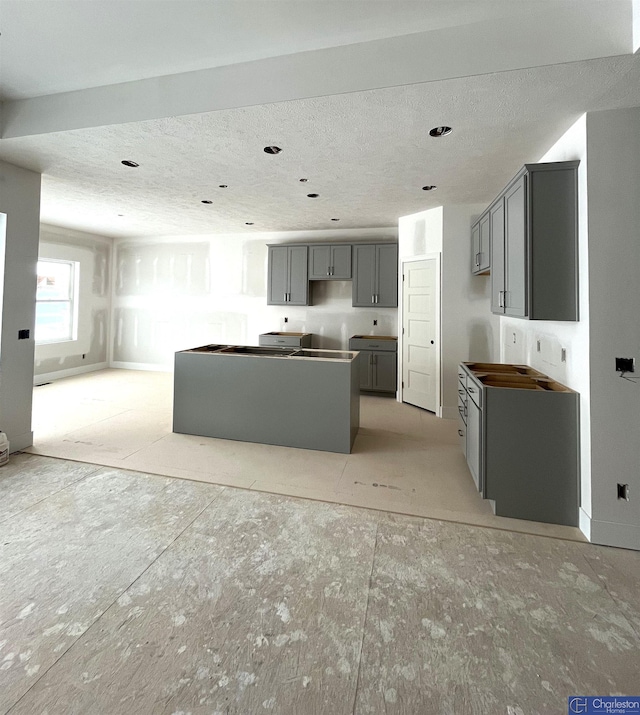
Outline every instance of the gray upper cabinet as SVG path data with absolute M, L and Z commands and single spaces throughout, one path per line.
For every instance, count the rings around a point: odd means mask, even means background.
M 353 295 L 352 306 L 357 307 L 397 307 L 398 253 L 396 244 L 382 244 L 360 245 L 355 244 L 353 248 Z
M 308 251 L 307 246 L 268 246 L 268 305 L 308 305 Z
M 578 272 L 577 197 L 577 160 L 542 164 L 527 164 L 516 176 L 489 210 L 489 234 L 491 249 L 491 308 L 494 313 L 515 317 L 539 320 L 578 321 Z
M 527 246 L 525 198 L 527 177 L 522 175 L 506 193 L 504 199 L 505 222 L 504 255 L 504 291 L 503 296 L 504 314 L 515 317 L 526 317 L 528 313 L 526 287 L 527 261 L 526 250 Z
M 309 280 L 350 280 L 352 277 L 352 248 L 350 244 L 341 244 L 337 245 L 316 245 L 309 246 Z
M 503 299 L 505 286 L 504 285 L 504 199 L 500 198 L 489 210 L 489 222 L 491 265 L 491 310 L 495 313 L 502 313 L 504 306 Z
M 486 211 L 472 228 L 472 261 L 471 272 L 475 275 L 488 273 L 491 267 L 490 256 L 490 220 L 489 211 Z

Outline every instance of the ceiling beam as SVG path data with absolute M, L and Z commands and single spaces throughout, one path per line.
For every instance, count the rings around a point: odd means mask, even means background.
M 582 0 L 584 2 L 558 5 L 551 14 L 548 4 L 525 3 L 526 11 L 512 16 L 459 26 L 208 69 L 34 98 L 4 102 L 1 107 L 2 139 L 195 114 L 213 111 L 506 71 L 631 53 L 633 37 L 631 2 L 603 2 L 599 0 Z

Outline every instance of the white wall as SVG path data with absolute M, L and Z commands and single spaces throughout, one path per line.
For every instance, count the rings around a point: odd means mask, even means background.
M 113 316 L 112 365 L 153 369 L 172 369 L 174 351 L 199 345 L 213 343 L 257 345 L 259 333 L 284 330 L 314 333 L 314 347 L 333 349 L 346 348 L 352 334 L 397 334 L 397 309 L 372 308 L 353 308 L 351 304 L 351 281 L 312 281 L 312 306 L 267 306 L 267 244 L 281 242 L 354 241 L 397 240 L 397 228 L 275 233 L 161 237 L 141 239 L 117 239 L 114 245 Z
M 640 272 L 640 108 L 591 113 L 587 115 L 587 138 L 589 207 L 590 335 L 592 486 L 592 512 L 591 535 L 594 542 L 640 549 L 640 380 L 625 381 L 615 371 L 615 357 L 636 357 L 636 377 L 640 377 L 640 291 L 638 287 Z M 616 483 L 630 484 L 630 502 L 617 499 Z
M 490 285 L 488 276 L 472 276 L 470 262 L 471 250 L 470 226 L 485 207 L 477 204 L 439 207 L 400 218 L 399 223 L 399 261 L 420 258 L 430 254 L 441 254 L 441 324 L 440 347 L 441 375 L 441 417 L 453 419 L 457 417 L 457 367 L 460 362 L 471 360 L 490 361 L 497 355 L 499 326 L 498 318 L 490 312 Z
M 544 162 L 580 160 L 578 172 L 579 294 L 579 322 L 530 321 L 504 317 L 500 318 L 501 348 L 501 362 L 528 364 L 578 392 L 580 396 L 581 510 L 581 527 L 588 536 L 591 513 L 591 431 L 589 337 L 589 253 L 586 116 L 584 114 L 539 161 Z M 566 348 L 567 361 L 561 362 L 561 349 Z
M 40 190 L 41 178 L 38 174 L 0 161 L 0 213 L 7 215 L 4 248 L 4 270 L 2 274 L 2 321 L 0 343 L 0 428 L 9 436 L 12 452 L 32 445 L 31 414 L 33 376 L 36 274 L 39 234 Z M 18 340 L 18 332 L 23 329 L 30 330 L 30 339 Z
M 58 259 L 78 262 L 80 274 L 78 302 L 79 307 L 77 339 L 70 341 L 35 346 L 35 372 L 37 383 L 108 367 L 108 343 L 110 320 L 110 303 L 111 283 L 110 279 L 112 239 L 42 224 L 40 236 L 39 259 Z

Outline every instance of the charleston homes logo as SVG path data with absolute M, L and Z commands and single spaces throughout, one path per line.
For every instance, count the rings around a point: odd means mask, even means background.
M 630 715 L 634 713 L 640 714 L 640 697 L 622 697 L 618 696 L 608 697 L 589 697 L 573 696 L 568 698 L 568 711 L 569 715 L 591 715 L 597 713 L 607 715 Z

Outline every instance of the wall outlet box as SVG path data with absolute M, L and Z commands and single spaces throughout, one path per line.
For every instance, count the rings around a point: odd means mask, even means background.
M 18 339 L 20 340 L 25 339 L 29 339 L 30 335 L 30 330 L 28 329 L 22 329 L 24 330 L 19 330 Z
M 616 365 L 616 372 L 635 372 L 635 358 L 621 358 L 615 357 Z

